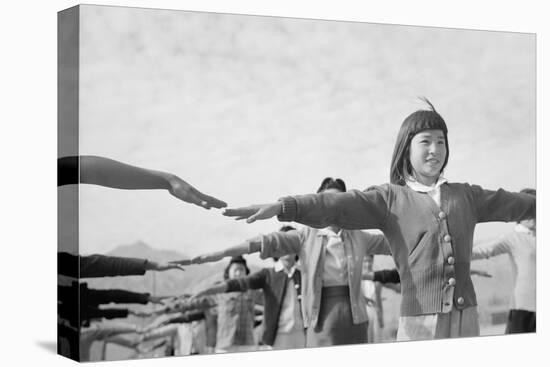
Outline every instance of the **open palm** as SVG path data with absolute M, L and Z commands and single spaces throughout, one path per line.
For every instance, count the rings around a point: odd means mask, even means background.
M 246 207 L 236 208 L 228 208 L 224 210 L 223 214 L 224 216 L 233 217 L 237 220 L 247 219 L 246 220 L 247 223 L 252 223 L 257 220 L 263 220 L 271 218 L 281 214 L 282 209 L 282 205 L 280 202 L 266 204 L 258 205 L 254 205 Z

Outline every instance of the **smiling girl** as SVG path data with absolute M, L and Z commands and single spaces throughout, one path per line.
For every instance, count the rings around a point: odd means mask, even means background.
M 371 187 L 364 191 L 353 190 L 343 193 L 324 193 L 285 197 L 274 203 L 226 210 L 224 215 L 252 221 L 278 216 L 280 221 L 293 221 L 317 228 L 335 225 L 345 229 L 381 229 L 388 239 L 393 257 L 400 275 L 402 290 L 401 312 L 397 340 L 412 340 L 472 336 L 479 336 L 479 327 L 476 296 L 470 274 L 470 262 L 474 230 L 477 223 L 496 221 L 517 221 L 535 217 L 535 198 L 531 195 L 500 190 L 486 190 L 476 185 L 448 182 L 442 175 L 449 158 L 448 130 L 444 120 L 428 100 L 429 109 L 416 111 L 405 119 L 398 134 L 391 163 L 390 183 Z

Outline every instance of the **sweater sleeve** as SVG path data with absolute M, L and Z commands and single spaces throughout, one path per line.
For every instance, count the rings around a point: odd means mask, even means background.
M 227 287 L 226 292 L 244 292 L 251 289 L 263 289 L 266 283 L 267 269 L 263 269 L 259 271 L 242 278 L 232 279 L 226 281 Z
M 147 304 L 149 301 L 150 293 L 141 293 L 129 291 L 121 289 L 88 289 L 84 292 L 81 291 L 81 301 L 88 305 L 95 305 L 112 303 L 129 304 Z
M 178 325 L 174 324 L 170 324 L 158 328 L 146 333 L 144 336 L 144 340 L 150 340 L 159 338 L 164 337 L 171 337 L 177 333 L 177 331 Z
M 297 254 L 300 252 L 307 228 L 301 228 L 303 229 L 284 232 L 274 232 L 257 237 L 255 241 L 260 247 L 260 258 L 264 259 L 272 257 L 279 257 L 290 254 Z
M 389 243 L 383 233 L 370 233 L 360 232 L 365 239 L 365 243 L 368 247 L 366 254 L 371 255 L 391 255 L 391 251 L 389 245 Z
M 517 193 L 511 192 L 501 189 L 494 191 L 490 190 L 486 190 L 476 185 L 472 185 L 470 188 L 473 194 L 473 199 L 476 206 L 477 218 L 478 223 L 484 222 L 499 221 L 507 222 L 535 218 L 536 216 L 536 197 L 532 195 L 524 193 Z
M 364 191 L 353 190 L 343 193 L 327 193 L 313 194 L 282 198 L 282 213 L 278 217 L 280 221 L 294 221 L 315 228 L 323 228 L 331 225 L 335 225 L 345 229 L 382 229 L 389 213 L 388 204 L 388 185 L 372 187 Z
M 169 323 L 191 323 L 189 322 L 200 320 L 205 318 L 205 312 L 202 310 L 196 310 L 194 311 L 189 311 L 179 315 L 169 320 Z
M 491 241 L 474 246 L 472 250 L 472 260 L 485 259 L 510 252 L 510 247 L 508 242 L 505 237 L 504 237 L 497 240 Z
M 125 275 L 141 275 L 145 274 L 147 260 L 143 259 L 121 257 L 98 255 L 92 255 L 88 256 L 80 256 L 80 276 L 84 278 L 89 277 L 99 277 Z
M 126 318 L 129 314 L 128 309 L 116 308 L 108 308 L 102 309 L 95 307 L 86 307 L 86 313 L 81 310 L 81 319 L 87 319 L 104 318 L 108 319 L 121 318 Z M 87 317 L 82 317 L 84 313 Z

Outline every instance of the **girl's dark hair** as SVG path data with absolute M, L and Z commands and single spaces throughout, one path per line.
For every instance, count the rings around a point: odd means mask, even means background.
M 247 276 L 250 272 L 249 268 L 248 268 L 246 260 L 241 256 L 235 256 L 233 257 L 232 257 L 228 265 L 227 266 L 224 270 L 224 275 L 223 273 L 224 280 L 228 280 L 229 278 L 229 270 L 232 264 L 237 263 L 243 264 L 245 267 L 245 272 Z
M 282 226 L 279 230 L 281 232 L 287 232 L 291 230 L 296 230 L 296 228 L 293 228 L 295 227 L 288 225 L 284 225 L 286 226 Z
M 325 190 L 333 188 L 340 190 L 342 192 L 346 192 L 346 186 L 343 180 L 338 178 L 334 179 L 331 177 L 326 177 L 322 182 L 320 186 L 317 191 L 317 193 L 319 193 Z
M 409 115 L 403 122 L 398 134 L 391 162 L 390 179 L 391 183 L 404 186 L 406 178 L 412 174 L 412 168 L 409 155 L 410 143 L 413 137 L 420 132 L 427 130 L 442 130 L 444 135 L 446 148 L 447 153 L 441 171 L 442 172 L 445 168 L 448 162 L 449 154 L 449 146 L 447 136 L 448 132 L 446 124 L 444 120 L 434 107 L 430 101 L 424 97 L 419 98 L 429 105 L 430 110 L 419 110 Z

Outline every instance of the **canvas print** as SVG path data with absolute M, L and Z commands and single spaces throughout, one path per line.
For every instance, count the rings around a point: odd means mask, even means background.
M 58 353 L 79 361 L 110 360 L 274 350 L 536 332 L 536 146 L 536 39 L 534 34 L 138 8 L 81 5 L 59 12 L 58 159 Z

